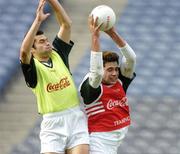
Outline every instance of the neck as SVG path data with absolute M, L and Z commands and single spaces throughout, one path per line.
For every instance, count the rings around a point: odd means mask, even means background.
M 107 82 L 103 80 L 102 79 L 102 84 L 106 85 L 107 86 L 114 86 L 112 85 L 116 84 L 117 80 L 116 82 L 113 82 L 109 83 L 111 82 Z
M 35 55 L 34 56 L 38 61 L 42 61 L 47 62 L 49 59 L 50 58 L 49 55 L 43 55 L 39 56 Z
M 47 62 L 49 60 L 49 56 L 45 57 L 41 57 L 37 60 Z

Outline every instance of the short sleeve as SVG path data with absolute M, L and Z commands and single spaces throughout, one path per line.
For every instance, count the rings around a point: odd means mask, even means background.
M 68 61 L 69 53 L 70 53 L 72 48 L 74 44 L 74 42 L 70 41 L 69 44 L 65 42 L 56 36 L 53 42 L 53 46 L 55 51 L 59 54 L 67 68 L 69 69 L 69 59 Z

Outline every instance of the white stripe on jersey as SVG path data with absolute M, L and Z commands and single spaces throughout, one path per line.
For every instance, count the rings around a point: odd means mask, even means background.
M 103 112 L 105 112 L 105 110 L 103 109 L 101 110 L 97 110 L 99 111 L 92 112 L 86 115 L 89 117 L 96 114 Z
M 97 102 L 99 103 L 92 104 L 85 107 L 86 113 L 88 117 L 92 115 L 94 115 L 101 112 L 104 112 L 105 110 L 102 102 Z
M 87 108 L 86 110 L 87 115 L 90 111 L 91 112 L 95 110 L 104 109 L 103 105 L 95 107 L 94 107 L 88 110 Z
M 86 105 L 85 106 L 85 107 L 87 110 L 92 107 L 95 106 L 102 105 L 102 102 L 97 102 L 95 103 L 90 104 Z

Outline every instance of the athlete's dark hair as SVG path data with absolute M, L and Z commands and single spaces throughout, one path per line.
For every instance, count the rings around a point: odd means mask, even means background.
M 43 35 L 45 33 L 41 30 L 38 30 L 36 34 L 36 36 L 39 35 Z M 34 43 L 35 45 L 35 39 L 32 46 L 34 49 L 35 47 Z
M 118 54 L 114 53 L 116 52 L 107 51 L 103 51 L 103 65 L 104 67 L 106 63 L 109 62 L 117 62 L 118 65 L 119 63 L 119 58 Z

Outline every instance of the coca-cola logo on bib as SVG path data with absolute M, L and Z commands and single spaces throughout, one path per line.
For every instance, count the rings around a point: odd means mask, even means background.
M 119 107 L 124 107 L 128 105 L 127 97 L 124 97 L 120 100 L 114 100 L 110 99 L 107 104 L 107 109 L 111 110 L 112 109 L 115 107 L 121 106 Z
M 49 83 L 47 86 L 47 92 L 51 92 L 61 90 L 69 86 L 70 86 L 70 81 L 69 83 L 68 77 L 65 77 L 61 79 L 60 80 L 58 83 Z

